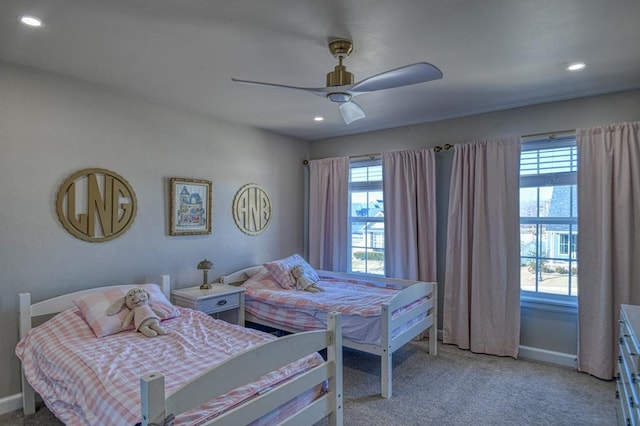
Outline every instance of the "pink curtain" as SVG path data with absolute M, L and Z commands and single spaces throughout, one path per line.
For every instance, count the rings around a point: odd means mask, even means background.
M 634 122 L 577 130 L 578 165 L 578 223 L 579 227 L 578 250 L 579 266 L 578 321 L 579 325 L 578 364 L 579 370 L 604 379 L 611 379 L 614 375 L 617 352 L 617 323 L 620 304 L 640 304 L 640 230 L 636 232 L 640 223 L 640 141 L 639 134 L 640 122 Z
M 500 139 L 455 145 L 450 187 L 443 314 L 443 341 L 474 352 L 514 357 L 518 356 L 520 325 L 520 253 L 519 228 L 519 183 L 520 137 L 511 137 Z
M 435 153 L 431 150 L 419 149 L 399 152 L 387 152 L 382 154 L 383 166 L 383 180 L 385 223 L 385 273 L 390 277 L 428 281 L 436 281 L 436 202 Z
M 326 270 L 345 272 L 347 268 L 348 218 L 349 157 L 341 157 L 309 161 L 309 180 L 310 184 L 309 197 L 309 263 L 315 268 Z

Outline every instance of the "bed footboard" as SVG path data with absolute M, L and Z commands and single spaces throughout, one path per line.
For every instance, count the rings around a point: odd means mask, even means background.
M 437 354 L 437 287 L 436 283 L 418 282 L 403 290 L 388 303 L 382 305 L 382 330 L 381 343 L 382 347 L 381 362 L 381 393 L 384 398 L 390 398 L 392 394 L 392 354 L 399 348 L 428 330 L 429 337 L 429 352 L 432 356 Z M 423 302 L 394 317 L 393 313 L 401 308 L 419 300 Z M 394 335 L 396 329 L 403 329 Z
M 313 331 L 289 335 L 272 341 L 253 349 L 243 352 L 206 372 L 192 380 L 165 400 L 164 379 L 160 373 L 154 373 L 141 378 L 141 402 L 143 426 L 153 423 L 162 424 L 168 416 L 177 415 L 216 397 L 248 383 L 270 372 L 306 356 L 326 348 L 328 360 L 253 399 L 218 416 L 205 425 L 232 425 L 247 424 L 263 416 L 316 385 L 328 380 L 329 384 L 328 391 L 291 417 L 284 423 L 293 425 L 312 424 L 328 416 L 330 426 L 339 426 L 343 424 L 342 365 L 342 345 L 341 318 L 339 313 L 331 313 L 328 317 L 327 330 Z
M 394 352 L 408 342 L 428 331 L 429 337 L 429 352 L 432 356 L 437 354 L 437 283 L 380 277 L 363 277 L 349 273 L 328 271 L 318 271 L 319 276 L 342 279 L 366 281 L 375 285 L 400 289 L 401 291 L 388 302 L 382 305 L 380 345 L 365 345 L 345 341 L 344 346 L 379 355 L 381 359 L 381 395 L 385 398 L 390 398 L 392 394 L 392 356 Z M 422 299 L 426 301 L 394 317 L 391 315 L 401 308 Z M 403 329 L 398 334 L 393 334 L 396 329 Z
M 382 287 L 393 288 L 401 291 L 382 307 L 380 344 L 358 343 L 343 337 L 343 346 L 376 355 L 381 356 L 381 395 L 385 398 L 390 398 L 392 394 L 392 356 L 394 352 L 408 342 L 416 338 L 426 331 L 429 336 L 429 352 L 432 356 L 437 354 L 437 283 L 391 278 L 379 276 L 366 276 L 344 272 L 318 270 L 319 277 L 348 280 L 363 281 Z M 261 266 L 253 266 L 222 277 L 221 281 L 228 284 L 244 281 Z M 247 312 L 246 319 L 248 321 L 293 333 L 300 331 L 269 320 L 258 318 Z M 422 299 L 426 301 L 393 318 L 392 314 L 399 308 L 404 307 Z M 394 331 L 400 328 L 402 331 L 394 335 Z

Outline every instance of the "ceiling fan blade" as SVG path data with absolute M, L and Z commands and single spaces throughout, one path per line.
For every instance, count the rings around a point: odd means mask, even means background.
M 339 104 L 339 109 L 341 114 L 344 121 L 347 125 L 355 121 L 360 119 L 365 118 L 365 113 L 359 105 L 353 101 L 348 101 Z
M 443 74 L 438 68 L 431 64 L 423 62 L 411 64 L 375 75 L 354 84 L 351 89 L 352 94 L 356 94 L 393 88 L 422 83 L 442 78 Z
M 327 88 L 323 87 L 319 88 L 313 88 L 293 86 L 273 83 L 260 82 L 254 81 L 244 80 L 233 78 L 232 77 L 232 81 L 243 84 L 269 87 L 286 89 L 290 89 L 308 92 L 322 97 L 326 97 L 328 92 Z

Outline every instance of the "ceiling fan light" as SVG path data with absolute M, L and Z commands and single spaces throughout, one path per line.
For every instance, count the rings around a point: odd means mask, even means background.
M 365 118 L 365 114 L 361 107 L 356 103 L 352 101 L 339 104 L 339 110 L 344 121 L 348 125 L 354 121 L 359 120 Z
M 333 102 L 340 103 L 342 103 L 350 101 L 352 97 L 349 93 L 341 92 L 336 92 L 332 93 L 328 93 L 327 98 Z

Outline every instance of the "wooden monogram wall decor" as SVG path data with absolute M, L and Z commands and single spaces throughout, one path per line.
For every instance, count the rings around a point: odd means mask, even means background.
M 255 184 L 247 184 L 239 189 L 234 198 L 233 205 L 233 215 L 235 223 L 241 231 L 249 235 L 257 235 L 264 231 L 269 222 L 272 212 L 271 202 L 267 193 L 259 186 Z
M 114 172 L 105 169 L 91 168 L 79 171 L 69 176 L 59 188 L 56 201 L 56 209 L 59 220 L 65 229 L 74 236 L 82 240 L 90 242 L 102 242 L 114 239 L 125 233 L 134 222 L 137 210 L 137 200 L 133 189 L 123 177 Z

